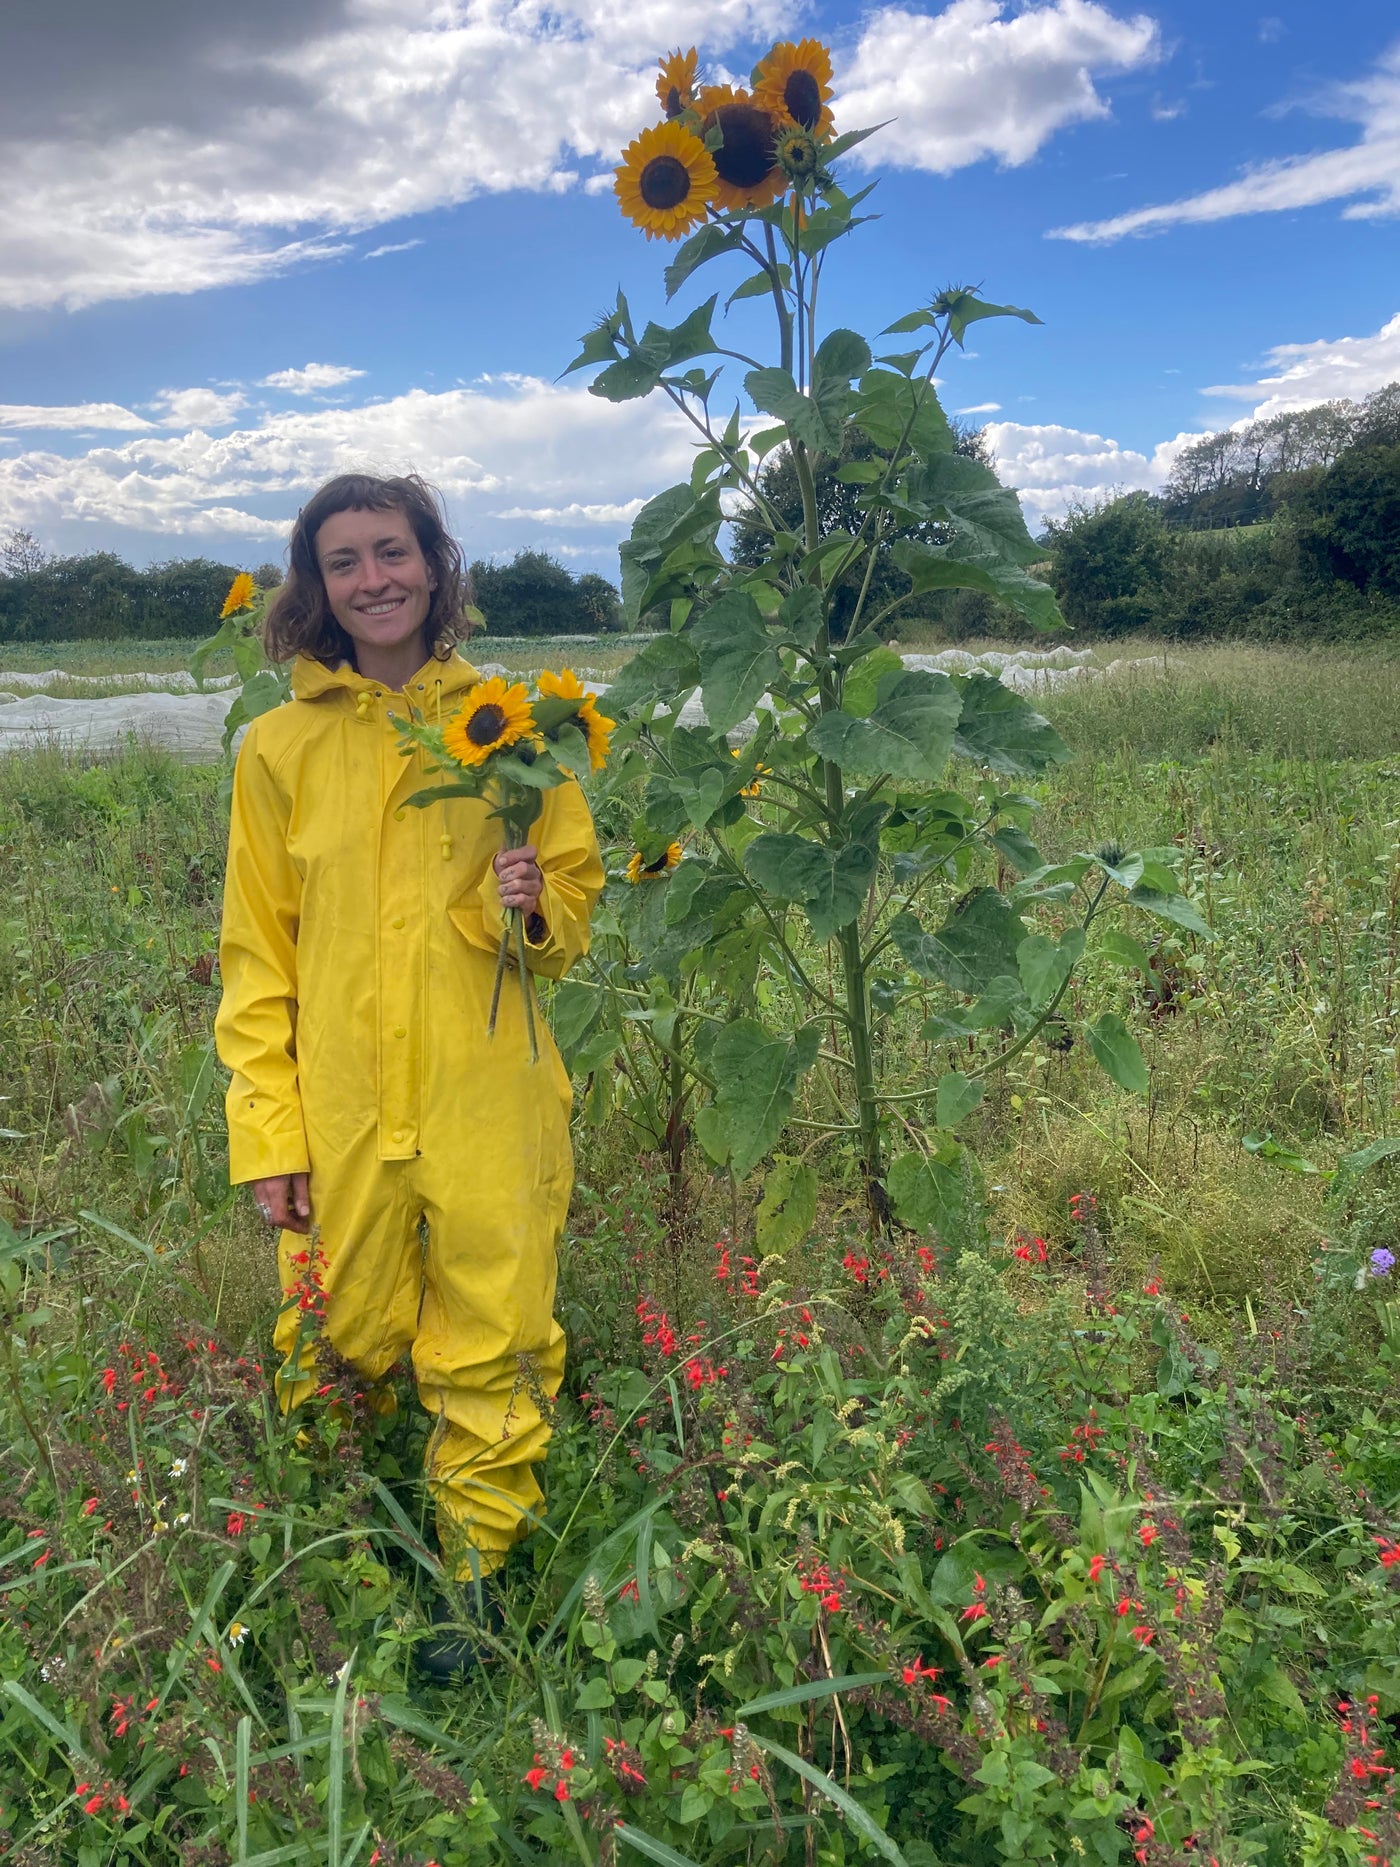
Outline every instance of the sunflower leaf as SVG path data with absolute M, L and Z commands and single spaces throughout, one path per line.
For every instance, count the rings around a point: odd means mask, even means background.
M 726 302 L 726 311 L 737 301 L 769 295 L 773 288 L 772 276 L 765 270 L 752 275 L 730 294 Z M 782 283 L 785 287 L 790 283 L 791 269 L 787 264 L 781 264 L 778 269 Z
M 743 233 L 740 227 L 725 228 L 715 224 L 707 224 L 681 246 L 673 262 L 665 269 L 664 280 L 667 299 L 671 299 L 695 270 L 717 256 L 736 250 L 741 244 Z
M 961 711 L 954 742 L 956 753 L 983 766 L 1010 776 L 1037 776 L 1053 764 L 1068 762 L 1072 753 L 1059 734 L 1024 697 L 1010 690 L 995 676 L 975 674 L 954 679 L 961 692 Z
M 756 838 L 744 851 L 743 866 L 759 885 L 780 899 L 801 904 L 817 940 L 825 940 L 856 917 L 865 902 L 876 864 L 875 852 L 861 843 L 834 849 L 815 840 L 790 833 L 766 833 Z
M 689 633 L 698 653 L 706 718 L 712 730 L 726 732 L 751 712 L 758 699 L 783 671 L 776 641 L 769 634 L 752 596 L 743 589 L 731 589 L 705 612 Z
M 961 702 L 947 675 L 914 671 L 895 679 L 867 718 L 854 718 L 843 712 L 826 713 L 809 731 L 809 744 L 821 757 L 837 764 L 843 772 L 859 775 L 885 774 L 924 783 L 937 783 L 951 753 Z
M 776 1144 L 790 1112 L 798 1080 L 816 1061 L 820 1035 L 814 1023 L 791 1037 L 771 1033 L 754 1019 L 742 1018 L 722 1027 L 710 1050 L 708 1064 L 717 1086 L 714 1101 L 697 1119 L 697 1133 L 712 1158 L 729 1165 L 737 1177 L 743 1178 Z
M 934 310 L 939 314 L 947 316 L 949 334 L 961 347 L 967 326 L 974 322 L 996 317 L 1014 317 L 1030 324 L 1042 324 L 1042 320 L 1028 309 L 982 301 L 969 291 L 955 289 L 943 293 L 935 302 Z
M 745 388 L 756 407 L 763 412 L 777 416 L 785 423 L 789 433 L 814 452 L 835 454 L 840 452 L 840 427 L 829 422 L 827 407 L 818 400 L 801 393 L 789 371 L 778 367 L 769 367 L 750 371 L 745 378 Z M 844 385 L 840 385 L 844 397 Z

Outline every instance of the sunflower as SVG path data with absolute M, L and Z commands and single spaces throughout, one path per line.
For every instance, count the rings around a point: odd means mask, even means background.
M 718 129 L 722 140 L 712 155 L 718 178 L 713 203 L 720 210 L 741 211 L 768 206 L 784 192 L 785 177 L 774 161 L 775 119 L 745 92 L 726 85 L 704 87 L 696 102 L 703 137 Z
M 681 860 L 683 851 L 679 842 L 671 842 L 661 856 L 649 863 L 641 850 L 634 850 L 626 870 L 626 880 L 635 885 L 643 880 L 665 879 Z
M 707 204 L 713 199 L 717 188 L 716 164 L 701 140 L 679 121 L 671 121 L 643 131 L 623 152 L 623 163 L 615 171 L 615 190 L 624 215 L 651 238 L 678 239 L 705 218 Z
M 799 126 L 790 124 L 780 129 L 775 140 L 775 161 L 789 182 L 797 189 L 810 184 L 822 174 L 821 150 L 809 132 Z
M 492 677 L 473 686 L 467 693 L 460 709 L 444 728 L 443 743 L 449 755 L 461 766 L 482 765 L 492 753 L 516 744 L 532 732 L 535 726 L 524 684 L 509 685 L 502 677 Z
M 832 95 L 830 51 L 816 39 L 805 39 L 800 42 L 781 42 L 775 45 L 755 70 L 755 100 L 781 121 L 792 122 L 819 138 L 829 135 L 834 123 L 828 101 Z
M 693 47 L 685 53 L 677 51 L 659 60 L 659 75 L 656 81 L 657 96 L 668 119 L 676 117 L 693 103 L 698 59 L 697 49 Z
M 739 795 L 743 797 L 752 798 L 760 796 L 762 791 L 761 777 L 771 775 L 770 768 L 758 762 L 755 767 L 754 775 L 751 782 L 741 787 Z M 732 755 L 736 760 L 743 756 L 741 748 L 731 748 Z
M 592 770 L 599 771 L 605 767 L 610 747 L 610 735 L 616 724 L 614 720 L 598 712 L 595 700 L 572 670 L 564 669 L 557 673 L 547 670 L 541 672 L 537 684 L 541 695 L 580 702 L 575 719 L 585 738 Z
M 242 572 L 235 576 L 227 594 L 221 611 L 220 620 L 223 620 L 243 609 L 252 607 L 257 593 L 257 586 L 254 578 L 250 573 Z

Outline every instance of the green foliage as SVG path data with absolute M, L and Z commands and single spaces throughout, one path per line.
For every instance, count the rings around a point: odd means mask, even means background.
M 476 603 L 485 617 L 489 633 L 510 637 L 534 637 L 616 631 L 622 627 L 622 614 L 616 589 L 596 572 L 576 576 L 545 551 L 521 549 L 508 564 L 477 559 L 470 568 Z
M 110 552 L 46 560 L 33 568 L 0 575 L 0 642 L 187 638 L 204 632 L 210 616 L 217 615 L 237 568 L 205 559 L 183 559 L 137 569 Z

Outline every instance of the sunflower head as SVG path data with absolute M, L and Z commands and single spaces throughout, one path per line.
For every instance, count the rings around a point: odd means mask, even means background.
M 443 741 L 446 751 L 460 766 L 473 767 L 483 765 L 494 752 L 517 745 L 534 731 L 534 722 L 525 685 L 508 683 L 501 677 L 493 677 L 469 689 L 457 714 L 444 726 Z
M 693 47 L 683 53 L 678 50 L 659 60 L 659 74 L 656 81 L 656 93 L 665 115 L 669 119 L 676 117 L 693 104 L 698 60 L 697 48 Z
M 821 152 L 810 132 L 796 125 L 789 125 L 779 130 L 775 143 L 775 160 L 788 182 L 799 189 L 820 178 L 822 174 Z
M 257 594 L 257 586 L 254 578 L 250 573 L 240 572 L 234 578 L 227 594 L 221 611 L 220 620 L 224 620 L 241 610 L 252 607 Z
M 739 795 L 746 798 L 756 798 L 762 794 L 761 777 L 770 775 L 770 768 L 759 762 L 754 769 L 754 776 L 749 783 L 741 787 Z M 731 748 L 732 757 L 740 759 L 743 755 L 741 748 Z
M 616 721 L 598 712 L 593 697 L 588 695 L 577 716 L 578 724 L 584 735 L 589 755 L 590 767 L 593 771 L 600 771 L 605 767 L 609 755 L 611 731 L 616 727 Z
M 740 212 L 768 206 L 784 191 L 785 177 L 774 161 L 775 119 L 746 92 L 727 86 L 708 86 L 701 91 L 696 106 L 701 122 L 701 134 L 708 140 L 715 138 L 712 156 L 717 175 L 714 205 L 721 210 Z
M 683 852 L 679 842 L 671 842 L 661 855 L 649 862 L 641 849 L 634 850 L 626 870 L 626 878 L 629 883 L 636 884 L 644 880 L 665 879 L 679 863 Z
M 624 150 L 622 163 L 615 171 L 615 191 L 624 215 L 651 238 L 679 239 L 705 218 L 707 206 L 717 193 L 716 165 L 701 139 L 679 121 L 671 121 L 645 130 Z
M 589 697 L 583 684 L 573 670 L 567 668 L 559 671 L 543 670 L 537 678 L 538 691 L 542 696 L 573 700 L 583 700 Z
M 775 45 L 754 71 L 755 100 L 782 122 L 793 123 L 820 139 L 829 135 L 834 121 L 828 102 L 832 94 L 830 51 L 818 40 L 806 39 L 799 42 L 781 42 Z

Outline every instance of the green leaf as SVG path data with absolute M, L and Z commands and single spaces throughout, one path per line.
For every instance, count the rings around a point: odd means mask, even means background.
M 977 674 L 956 677 L 955 684 L 960 689 L 961 709 L 953 746 L 959 755 L 988 768 L 1010 775 L 1037 776 L 1052 764 L 1069 762 L 1073 754 L 1060 736 L 1024 697 L 1012 691 L 994 676 Z
M 620 320 L 615 313 L 604 316 L 581 340 L 580 354 L 568 366 L 562 374 L 566 375 L 581 368 L 601 363 L 609 363 L 615 360 L 617 355 L 616 339 L 620 326 Z
M 965 290 L 950 290 L 942 294 L 934 301 L 932 309 L 935 314 L 947 316 L 949 335 L 961 346 L 966 329 L 972 323 L 993 317 L 1014 317 L 1030 324 L 1040 325 L 1043 321 L 1030 310 L 1009 305 L 1001 305 L 979 300 L 973 293 Z
M 576 1706 L 580 1711 L 609 1709 L 614 1703 L 614 1696 L 605 1677 L 601 1675 L 596 1675 L 585 1683 L 576 1700 Z
M 737 1177 L 742 1178 L 775 1146 L 790 1112 L 798 1079 L 815 1061 L 820 1039 L 816 1025 L 808 1025 L 794 1037 L 771 1034 L 754 1019 L 740 1018 L 722 1028 L 710 1050 L 708 1064 L 716 1085 L 715 1099 L 706 1113 L 711 1119 L 697 1129 L 705 1146 L 723 1163 L 727 1161 Z
M 975 1164 L 950 1137 L 946 1145 L 928 1156 L 912 1149 L 893 1160 L 884 1182 L 899 1221 L 919 1231 L 933 1230 L 946 1238 L 957 1238 L 973 1230 L 977 1197 Z
M 867 718 L 878 703 L 880 685 L 887 677 L 901 675 L 905 669 L 902 659 L 894 650 L 882 646 L 874 649 L 855 665 L 846 676 L 842 687 L 841 710 L 856 718 Z
M 843 384 L 834 385 L 839 397 L 829 393 L 833 385 L 826 384 L 826 394 L 807 396 L 799 390 L 790 372 L 777 366 L 749 371 L 745 378 L 745 389 L 757 409 L 776 416 L 785 423 L 788 432 L 815 453 L 839 454 L 841 444 L 841 424 L 844 417 L 847 392 Z
M 818 1180 L 815 1168 L 808 1163 L 780 1157 L 765 1179 L 763 1196 L 756 1215 L 756 1242 L 761 1253 L 782 1255 L 804 1240 L 815 1222 L 818 1194 Z
M 996 977 L 1017 974 L 1017 949 L 1027 930 L 1011 902 L 995 889 L 983 888 L 969 893 L 937 933 L 928 933 L 908 910 L 896 916 L 889 930 L 899 952 L 909 966 L 923 978 L 938 980 L 968 997 L 986 990 Z
M 938 782 L 947 763 L 961 706 L 960 696 L 946 674 L 912 670 L 893 682 L 868 719 L 855 719 L 842 712 L 825 713 L 808 732 L 808 743 L 821 757 L 837 764 L 844 773 L 868 776 L 881 774 L 926 783 Z
M 649 1860 L 659 1863 L 661 1867 L 700 1867 L 691 1856 L 685 1855 L 647 1833 L 624 1821 L 616 1820 L 610 1832 Z M 538 1858 L 532 1853 L 530 1859 Z
M 772 280 L 768 271 L 759 271 L 748 278 L 732 293 L 726 302 L 726 311 L 734 302 L 771 295 L 772 290 Z M 786 286 L 791 280 L 791 267 L 783 262 L 778 269 L 782 282 Z
M 1215 938 L 1213 932 L 1191 900 L 1180 893 L 1168 893 L 1148 888 L 1141 884 L 1131 889 L 1127 897 L 1128 902 L 1157 918 L 1181 927 L 1207 940 Z
M 939 1129 L 954 1130 L 982 1101 L 984 1090 L 982 1081 L 971 1079 L 961 1072 L 953 1071 L 944 1074 L 938 1081 L 936 1096 L 936 1118 Z
M 878 482 L 883 476 L 886 470 L 886 463 L 874 460 L 848 462 L 835 471 L 834 478 L 840 483 L 864 485 Z
M 1017 947 L 1017 961 L 1020 978 L 1031 1006 L 1038 1010 L 1052 999 L 1068 978 L 1084 949 L 1085 939 L 1081 928 L 1070 928 L 1057 943 L 1042 934 L 1032 933 Z
M 919 309 L 904 316 L 882 330 L 881 335 L 904 334 L 910 333 L 933 326 L 936 321 L 932 312 L 927 309 Z
M 658 386 L 665 365 L 639 351 L 620 358 L 599 373 L 589 385 L 589 393 L 615 403 L 646 397 Z
M 1005 824 L 991 834 L 991 841 L 1007 862 L 1023 876 L 1027 875 L 1044 866 L 1042 854 L 1020 828 L 1012 824 Z
M 924 461 L 953 452 L 955 438 L 933 387 L 922 380 L 915 384 L 897 370 L 873 369 L 862 376 L 850 417 L 882 451 L 893 452 L 903 440 Z
M 694 271 L 712 259 L 739 247 L 743 237 L 742 229 L 707 224 L 681 246 L 672 262 L 665 268 L 664 281 L 667 300 L 671 299 Z
M 763 1695 L 736 1708 L 733 1716 L 746 1719 L 771 1711 L 836 1695 L 843 1692 L 890 1684 L 890 1673 L 886 1671 L 810 1680 Z
M 605 703 L 615 717 L 621 718 L 643 706 L 659 700 L 674 701 L 700 684 L 700 664 L 690 637 L 668 635 L 657 635 L 623 666 L 608 689 Z
M 1147 978 L 1154 974 L 1150 956 L 1140 942 L 1117 929 L 1111 929 L 1104 932 L 1098 941 L 1098 950 L 1114 964 L 1139 971 Z
M 854 379 L 865 374 L 871 368 L 871 355 L 869 345 L 863 337 L 849 329 L 837 328 L 830 331 L 818 348 L 813 359 L 813 384 L 829 380 L 836 380 L 844 387 Z
M 823 1796 L 842 1811 L 850 1825 L 873 1847 L 896 1867 L 909 1867 L 901 1850 L 858 1802 L 816 1766 L 772 1739 L 754 1733 L 752 1741 L 795 1771 Z
M 775 639 L 770 636 L 752 596 L 744 589 L 730 589 L 693 624 L 689 636 L 698 651 L 706 719 L 713 730 L 725 732 L 745 718 L 769 686 L 781 675 L 782 665 Z
M 1146 1094 L 1149 1084 L 1148 1073 L 1138 1045 L 1121 1018 L 1116 1013 L 1106 1013 L 1093 1025 L 1088 1027 L 1087 1036 L 1093 1055 L 1108 1075 L 1123 1088 L 1133 1093 Z
M 864 903 L 875 871 L 875 853 L 863 844 L 849 844 L 836 849 L 792 833 L 769 833 L 758 836 L 744 851 L 743 865 L 755 882 L 780 899 L 801 904 L 818 939 L 825 940 L 856 917 Z
M 779 624 L 785 633 L 809 649 L 813 648 L 824 618 L 824 609 L 821 594 L 814 586 L 803 583 L 793 590 L 783 599 L 778 614 Z

